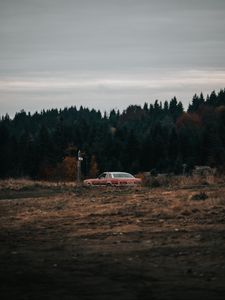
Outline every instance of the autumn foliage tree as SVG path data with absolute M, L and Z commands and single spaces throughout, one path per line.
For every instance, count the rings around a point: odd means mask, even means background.
M 70 181 L 74 181 L 76 180 L 77 172 L 77 161 L 75 157 L 73 157 L 67 156 L 63 158 L 62 162 L 57 163 L 54 167 L 48 163 L 43 162 L 40 167 L 39 176 L 44 179 L 47 180 L 57 180 Z
M 66 156 L 61 163 L 57 166 L 57 170 L 58 176 L 62 179 L 66 181 L 75 181 L 77 174 L 77 159 L 74 157 Z
M 89 176 L 92 177 L 96 177 L 99 171 L 98 168 L 98 166 L 95 155 L 92 155 L 91 160 L 90 167 Z

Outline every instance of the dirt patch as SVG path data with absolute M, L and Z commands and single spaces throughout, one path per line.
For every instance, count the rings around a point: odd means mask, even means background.
M 1 299 L 89 299 L 93 300 L 122 299 L 224 299 L 225 291 L 225 214 L 224 187 L 210 189 L 210 187 L 172 190 L 159 188 L 152 189 L 142 188 L 87 188 L 68 186 L 61 190 L 39 186 L 38 195 L 36 188 L 29 190 L 29 194 L 20 197 L 6 199 L 2 190 L 0 205 L 0 257 L 1 271 L 0 275 L 1 289 Z M 193 200 L 193 196 L 204 192 L 208 197 L 204 199 Z

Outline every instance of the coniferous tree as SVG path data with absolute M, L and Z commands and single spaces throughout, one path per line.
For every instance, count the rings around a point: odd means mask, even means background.
M 138 105 L 131 105 L 121 112 L 113 110 L 108 114 L 102 115 L 100 111 L 90 110 L 81 106 L 78 110 L 75 106 L 69 108 L 45 110 L 33 114 L 20 111 L 12 119 L 7 115 L 1 117 L 0 122 L 0 178 L 12 176 L 16 177 L 23 176 L 29 176 L 33 178 L 66 178 L 64 165 L 69 166 L 67 157 L 75 158 L 79 149 L 84 153 L 85 158 L 82 167 L 83 174 L 88 175 L 94 164 L 91 157 L 95 157 L 95 162 L 98 167 L 99 172 L 110 170 L 129 171 L 134 173 L 144 171 L 149 171 L 155 169 L 159 172 L 182 172 L 182 165 L 186 164 L 191 168 L 197 164 L 202 165 L 209 165 L 223 169 L 225 165 L 225 88 L 216 93 L 215 90 L 204 98 L 203 93 L 194 96 L 187 112 L 184 112 L 183 105 L 174 97 L 170 102 L 166 101 L 162 103 L 157 100 L 152 104 L 145 103 L 142 107 Z M 74 151 L 70 152 L 69 148 L 73 147 Z

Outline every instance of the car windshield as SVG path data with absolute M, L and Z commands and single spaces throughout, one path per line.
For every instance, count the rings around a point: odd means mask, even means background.
M 114 178 L 134 178 L 131 174 L 127 173 L 112 173 Z
M 103 173 L 98 177 L 99 179 L 106 178 L 107 173 L 106 175 L 106 173 Z

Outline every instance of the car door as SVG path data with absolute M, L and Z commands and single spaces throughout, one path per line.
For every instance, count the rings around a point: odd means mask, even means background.
M 97 182 L 95 182 L 99 185 L 106 185 L 107 183 L 107 173 L 102 173 L 98 178 Z

